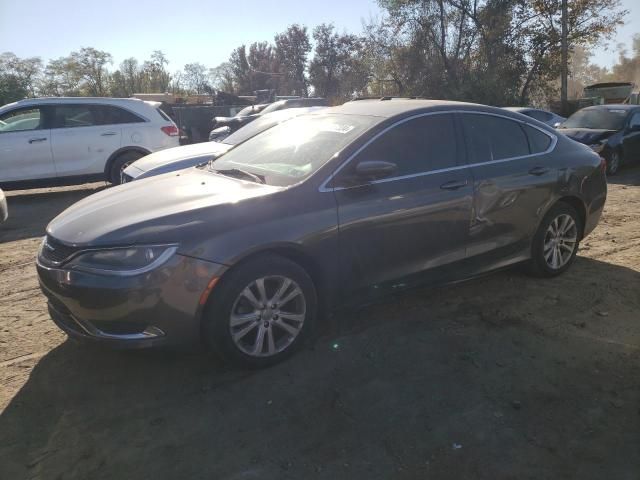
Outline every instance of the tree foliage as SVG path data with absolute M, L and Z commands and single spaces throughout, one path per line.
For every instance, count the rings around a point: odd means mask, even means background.
M 327 97 L 334 103 L 360 95 L 395 95 L 464 100 L 496 105 L 545 103 L 556 94 L 560 69 L 560 0 L 377 0 L 384 12 L 383 17 L 367 22 L 360 34 L 337 32 L 332 24 L 320 24 L 312 30 L 313 43 L 306 26 L 295 24 L 274 36 L 273 41 L 258 41 L 233 49 L 228 61 L 210 69 L 200 62 L 186 64 L 182 70 L 169 73 L 169 62 L 162 51 L 156 50 L 144 62 L 131 57 L 112 70 L 112 56 L 107 52 L 91 48 L 82 48 L 68 56 L 49 60 L 45 66 L 38 57 L 21 59 L 10 53 L 0 54 L 0 102 L 4 103 L 27 96 L 54 95 L 130 96 L 136 93 L 208 93 L 215 89 L 240 95 L 251 95 L 257 90 L 269 89 L 280 95 L 314 95 Z M 571 53 L 572 92 L 579 92 L 584 84 L 596 79 L 620 79 L 640 82 L 640 36 L 635 39 L 631 54 L 620 49 L 618 65 L 608 72 L 590 63 L 590 50 L 610 37 L 622 22 L 625 13 L 618 0 L 569 0 L 568 37 Z

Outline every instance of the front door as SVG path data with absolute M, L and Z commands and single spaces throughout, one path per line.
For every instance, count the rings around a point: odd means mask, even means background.
M 52 145 L 53 157 L 59 177 L 99 174 L 103 172 L 109 156 L 121 147 L 121 125 L 102 125 L 96 109 L 92 105 L 80 104 L 63 104 L 56 106 L 52 132 Z
M 399 123 L 380 134 L 356 154 L 338 174 L 334 184 L 338 209 L 340 260 L 345 295 L 351 292 L 356 299 L 389 288 L 400 288 L 413 281 L 424 278 L 420 274 L 427 270 L 451 264 L 465 258 L 465 245 L 471 213 L 472 187 L 468 169 L 462 165 L 453 114 L 429 114 Z M 397 171 L 390 177 L 374 181 L 354 181 L 353 172 L 361 161 L 385 161 L 397 164 Z
M 0 115 L 0 182 L 20 181 L 53 178 L 56 174 L 52 157 L 50 132 L 46 119 L 46 107 L 30 106 L 15 109 Z

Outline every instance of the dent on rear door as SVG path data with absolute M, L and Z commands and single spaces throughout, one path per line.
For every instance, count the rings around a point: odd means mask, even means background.
M 526 242 L 533 234 L 552 197 L 551 190 L 557 181 L 557 171 L 547 156 L 534 157 L 517 159 L 500 163 L 476 166 L 472 170 L 474 178 L 474 208 L 470 231 L 470 240 L 467 252 L 469 257 L 511 245 L 526 247 Z M 538 175 L 529 172 L 543 171 Z

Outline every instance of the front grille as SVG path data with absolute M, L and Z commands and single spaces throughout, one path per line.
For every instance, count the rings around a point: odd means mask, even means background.
M 75 247 L 65 245 L 48 235 L 47 235 L 41 249 L 41 258 L 50 263 L 57 264 L 61 263 L 76 253 L 79 249 Z

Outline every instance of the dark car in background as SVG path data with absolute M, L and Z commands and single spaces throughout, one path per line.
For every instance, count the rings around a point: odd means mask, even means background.
M 550 126 L 554 127 L 566 120 L 566 118 L 549 111 L 541 109 L 530 107 L 504 107 L 505 109 L 510 111 L 517 112 L 530 117 L 542 122 Z
M 216 117 L 214 127 L 209 136 L 209 141 L 221 141 L 229 135 L 234 132 L 263 115 L 281 110 L 293 108 L 301 108 L 327 106 L 328 104 L 327 100 L 323 98 L 295 98 L 291 99 L 280 100 L 266 105 L 256 113 L 250 113 L 246 115 L 240 115 L 245 109 L 239 113 L 234 117 Z
M 623 165 L 640 160 L 640 106 L 623 104 L 610 104 L 587 107 L 576 112 L 558 127 L 558 131 L 576 141 L 587 145 L 606 160 L 607 170 L 608 175 L 615 175 Z
M 281 123 L 237 146 L 209 165 L 126 184 L 92 195 L 70 207 L 49 224 L 37 258 L 37 270 L 54 322 L 71 336 L 123 347 L 142 347 L 201 339 L 225 359 L 256 367 L 267 366 L 288 356 L 310 335 L 319 313 L 340 304 L 357 304 L 391 292 L 420 285 L 452 282 L 523 262 L 536 275 L 550 277 L 563 273 L 573 263 L 580 241 L 596 227 L 606 200 L 606 181 L 601 158 L 587 147 L 572 141 L 540 123 L 498 108 L 444 101 L 406 100 L 363 101 L 348 103 Z

